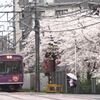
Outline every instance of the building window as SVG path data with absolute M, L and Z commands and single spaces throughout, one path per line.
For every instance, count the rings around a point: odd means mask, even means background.
M 44 0 L 39 0 L 39 3 L 44 3 Z
M 3 51 L 3 42 L 4 41 L 0 40 L 0 51 Z
M 68 11 L 68 9 L 64 10 L 56 10 L 56 12 L 55 12 L 57 17 L 60 17 L 58 16 L 63 15 L 67 13 Z
M 91 0 L 89 1 L 93 1 L 95 0 Z
M 25 31 L 22 31 L 22 39 L 25 39 Z
M 38 17 L 44 16 L 45 15 L 45 11 L 40 11 L 36 14 L 38 14 Z
M 19 43 L 19 51 L 22 51 L 25 46 L 26 45 L 21 44 L 23 43 L 23 41 L 22 39 Z

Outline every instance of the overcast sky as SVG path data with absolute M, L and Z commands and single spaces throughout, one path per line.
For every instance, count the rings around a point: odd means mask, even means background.
M 7 27 L 10 26 L 10 23 L 6 22 L 1 22 L 3 21 L 7 21 L 7 17 L 8 16 L 8 20 L 12 18 L 13 14 L 12 13 L 8 13 L 9 14 L 7 15 L 8 14 L 6 13 L 0 13 L 0 22 L 1 20 L 0 25 L 0 32 L 1 30 L 0 35 L 2 35 L 2 30 L 7 30 Z M 13 5 L 12 7 L 13 3 L 12 1 L 14 0 L 0 0 L 0 12 L 12 11 L 13 9 Z M 4 35 L 8 34 L 8 32 L 3 32 L 3 36 Z

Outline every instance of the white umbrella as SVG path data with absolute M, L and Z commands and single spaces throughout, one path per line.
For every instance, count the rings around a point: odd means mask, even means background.
M 66 75 L 75 80 L 77 80 L 77 76 L 72 73 L 69 73 Z

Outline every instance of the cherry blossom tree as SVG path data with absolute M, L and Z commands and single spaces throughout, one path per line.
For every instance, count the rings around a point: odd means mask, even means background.
M 100 17 L 95 15 L 91 15 L 90 12 L 91 11 L 82 11 L 78 12 L 75 12 L 71 14 L 65 14 L 58 18 L 55 17 L 51 18 L 45 18 L 40 21 L 40 27 L 41 25 L 40 32 L 40 61 L 42 64 L 45 58 L 45 54 L 49 45 L 47 44 L 52 42 L 53 44 L 58 46 L 58 50 L 60 57 L 59 59 L 61 62 L 59 66 L 66 66 L 73 72 L 75 72 L 75 66 L 76 68 L 78 70 L 76 71 L 81 73 L 88 72 L 88 71 L 94 75 L 99 76 L 99 74 L 100 56 Z M 26 70 L 30 67 L 34 66 L 35 64 L 35 41 L 34 32 L 32 31 L 27 38 L 24 43 L 26 45 L 22 53 L 25 58 L 24 59 L 24 60 L 26 64 Z M 50 41 L 50 37 L 52 34 L 53 40 L 54 41 Z M 76 47 L 76 53 L 75 50 L 75 45 Z M 76 62 L 76 67 L 75 65 Z

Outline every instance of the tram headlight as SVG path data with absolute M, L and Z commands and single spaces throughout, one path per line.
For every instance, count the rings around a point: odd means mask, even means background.
M 10 59 L 12 59 L 12 56 L 9 56 Z
M 12 59 L 12 56 L 7 56 L 7 59 Z

